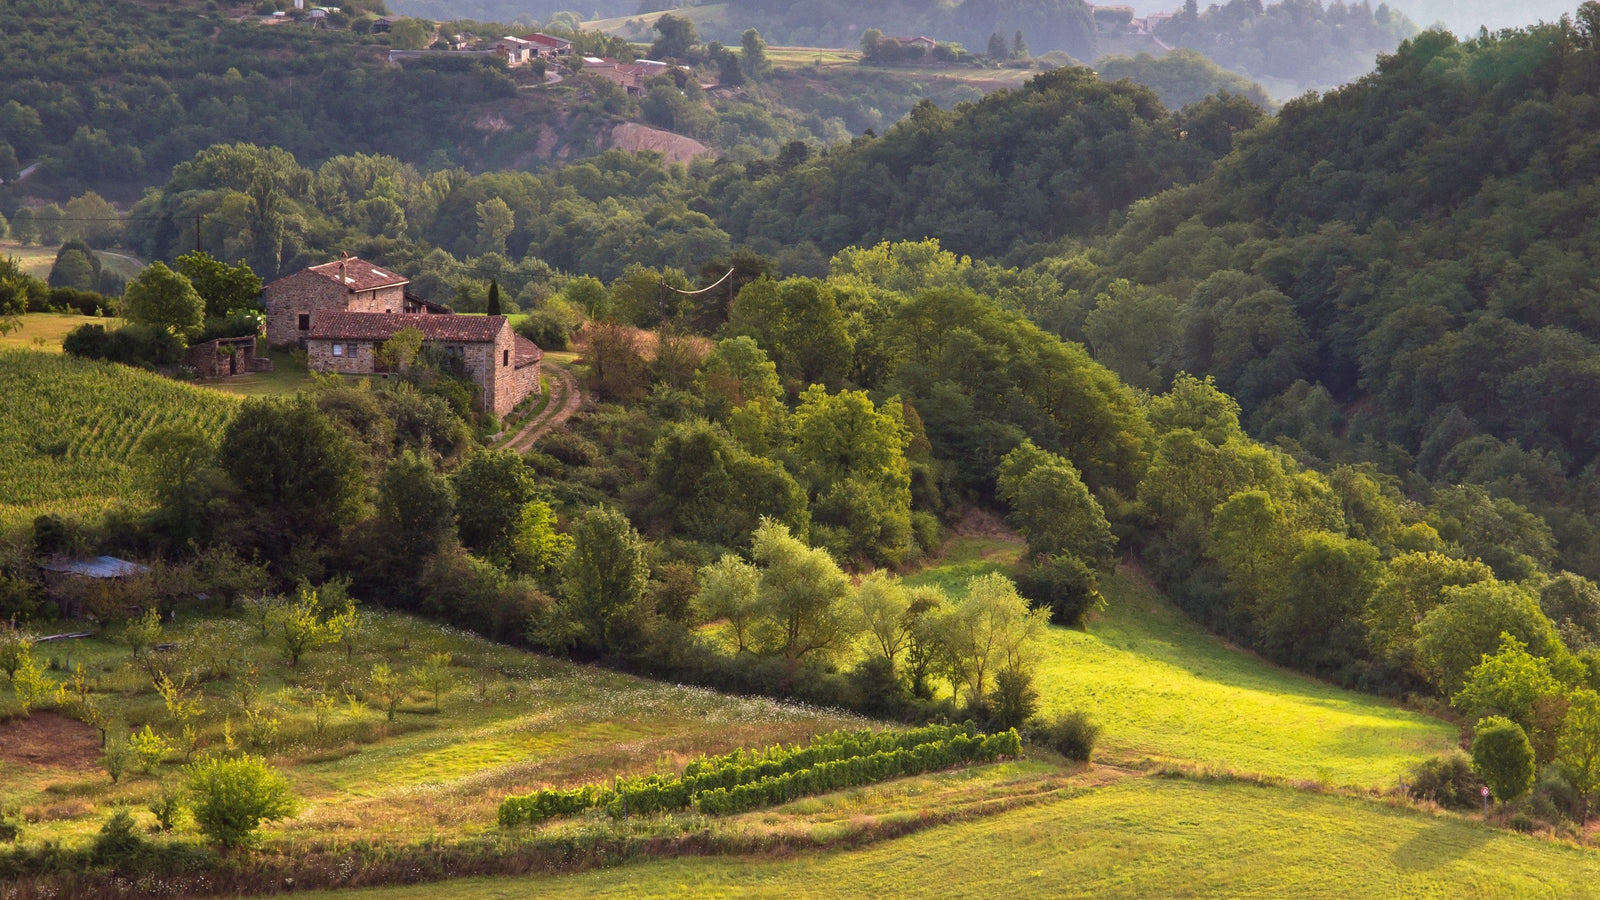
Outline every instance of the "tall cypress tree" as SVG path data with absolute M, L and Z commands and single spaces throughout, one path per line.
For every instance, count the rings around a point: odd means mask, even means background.
M 488 292 L 488 296 L 486 310 L 486 314 L 492 316 L 502 315 L 502 310 L 500 298 L 500 291 L 498 287 L 497 280 L 492 279 Z

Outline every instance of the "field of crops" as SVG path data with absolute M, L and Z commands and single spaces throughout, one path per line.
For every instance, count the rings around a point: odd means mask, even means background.
M 224 424 L 237 402 L 231 398 L 127 367 L 26 350 L 0 349 L 0 396 L 7 398 L 7 411 L 0 423 L 0 528 L 52 511 L 94 514 L 118 501 L 134 499 L 135 481 L 130 452 L 142 435 L 155 426 L 182 422 L 214 432 Z

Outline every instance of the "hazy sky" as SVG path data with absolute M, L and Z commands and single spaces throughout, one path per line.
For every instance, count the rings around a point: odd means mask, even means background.
M 1402 12 L 1424 29 L 1440 21 L 1459 37 L 1471 37 L 1482 25 L 1494 30 L 1532 24 L 1541 20 L 1553 21 L 1575 10 L 1582 0 L 1389 0 L 1389 5 Z M 1135 7 L 1139 14 L 1181 9 L 1183 0 L 1091 0 L 1098 5 L 1115 5 L 1120 2 Z M 1202 9 L 1214 2 L 1226 2 L 1226 0 L 1198 0 Z M 1382 0 L 1368 0 L 1375 9 Z M 1264 0 L 1268 5 L 1278 0 Z M 1333 0 L 1323 0 L 1325 6 Z
M 1539 21 L 1553 21 L 1575 10 L 1581 0 L 1394 0 L 1390 6 L 1404 13 L 1420 26 L 1427 27 L 1441 21 L 1459 37 L 1470 37 L 1483 25 L 1492 30 L 1529 25 Z

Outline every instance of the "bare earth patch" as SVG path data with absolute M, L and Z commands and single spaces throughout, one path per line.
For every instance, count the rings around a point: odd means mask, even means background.
M 1008 526 L 997 513 L 971 505 L 964 510 L 960 519 L 953 528 L 954 534 L 961 537 L 981 537 L 1016 538 L 1016 532 Z
M 88 725 L 50 712 L 37 712 L 26 718 L 15 718 L 0 724 L 0 760 L 40 768 L 87 770 L 94 768 L 101 753 L 101 744 L 98 732 Z

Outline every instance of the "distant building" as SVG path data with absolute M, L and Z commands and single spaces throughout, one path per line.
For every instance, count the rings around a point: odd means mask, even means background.
M 108 556 L 94 558 L 72 559 L 57 558 L 39 565 L 45 579 L 47 595 L 55 601 L 63 618 L 80 618 L 92 612 L 107 614 L 125 613 L 130 610 L 121 607 L 125 602 L 119 586 L 124 580 L 149 573 L 149 567 Z
M 573 50 L 571 41 L 561 38 L 541 33 L 535 33 L 523 36 L 523 40 L 534 46 L 536 55 L 542 58 L 549 59 L 571 57 Z
M 191 345 L 186 350 L 184 362 L 202 378 L 230 377 L 244 374 L 273 371 L 274 366 L 271 359 L 258 355 L 256 336 L 221 338 Z
M 652 79 L 669 71 L 673 66 L 669 63 L 641 58 L 632 63 L 624 63 L 612 58 L 584 57 L 584 71 L 613 82 L 623 87 L 628 94 L 638 96 L 645 94 L 645 85 Z M 681 70 L 687 72 L 691 71 L 687 66 L 677 66 Z
M 348 258 L 308 268 L 270 283 L 263 289 L 263 302 L 267 312 L 267 341 L 270 346 L 280 348 L 302 344 L 309 333 L 313 314 L 329 311 L 381 313 L 422 312 L 422 308 L 408 309 L 405 289 L 410 279 L 358 258 Z
M 517 37 L 507 36 L 491 45 L 491 49 L 507 63 L 508 67 L 514 68 L 524 66 L 537 56 L 536 46 L 530 42 Z

